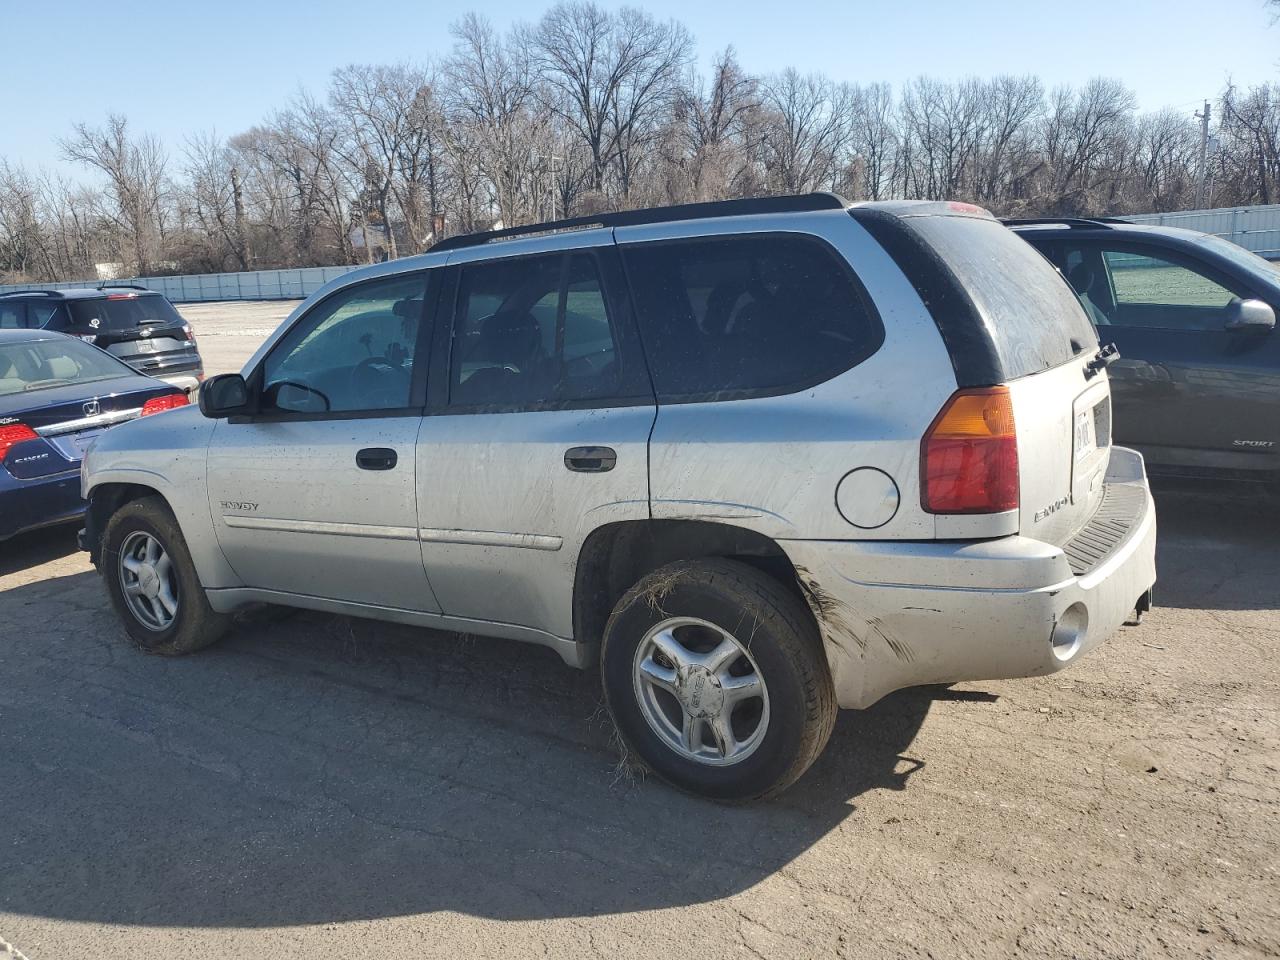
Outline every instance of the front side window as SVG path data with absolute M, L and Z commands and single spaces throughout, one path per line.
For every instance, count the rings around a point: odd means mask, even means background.
M 1111 322 L 1119 326 L 1189 330 L 1222 330 L 1226 308 L 1237 294 L 1200 270 L 1152 252 L 1120 249 L 1103 249 L 1102 256 L 1110 275 L 1115 304 Z
M 830 378 L 868 357 L 880 344 L 884 332 L 847 268 L 825 242 L 798 234 L 750 234 L 631 244 L 622 250 L 638 313 L 642 336 L 659 399 L 680 400 L 791 392 Z
M 410 406 L 414 355 L 424 322 L 425 275 L 416 273 L 367 282 L 340 291 L 318 304 L 281 339 L 263 363 L 262 393 L 263 409 L 304 413 L 351 412 L 399 409 Z
M 464 266 L 461 271 L 450 366 L 450 403 L 463 406 L 488 405 L 523 407 L 569 401 L 581 401 L 616 396 L 619 388 L 617 335 L 607 307 L 595 258 L 589 253 L 571 253 L 500 260 Z

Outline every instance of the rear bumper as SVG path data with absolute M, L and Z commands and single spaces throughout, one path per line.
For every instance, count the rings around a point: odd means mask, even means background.
M 169 374 L 164 374 L 154 375 L 156 379 L 161 380 L 181 389 L 187 393 L 191 393 L 199 388 L 201 381 L 194 373 Z
M 0 540 L 5 540 L 19 533 L 76 519 L 83 515 L 86 506 L 80 495 L 79 471 L 67 472 L 47 477 L 25 480 L 14 479 L 6 470 L 0 468 Z
M 1135 451 L 1115 447 L 1106 479 L 1112 504 L 1103 529 L 1087 530 L 1065 549 L 1020 535 L 985 541 L 879 542 L 785 541 L 781 543 L 797 569 L 821 627 L 841 707 L 866 707 L 894 690 L 913 685 L 1044 675 L 1064 668 L 1109 637 L 1148 596 L 1155 581 L 1156 518 L 1141 458 Z

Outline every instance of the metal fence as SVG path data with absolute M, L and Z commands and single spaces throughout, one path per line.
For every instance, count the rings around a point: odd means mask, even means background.
M 1140 224 L 1155 224 L 1196 230 L 1220 236 L 1269 259 L 1280 259 L 1280 204 L 1134 215 L 1126 215 L 1121 219 Z
M 296 269 L 157 277 L 131 278 L 126 282 L 141 284 L 177 303 L 206 301 L 302 299 L 315 292 L 328 281 L 359 268 L 355 266 L 333 266 Z M 0 293 L 27 290 L 93 288 L 100 285 L 100 281 L 71 282 L 0 286 Z

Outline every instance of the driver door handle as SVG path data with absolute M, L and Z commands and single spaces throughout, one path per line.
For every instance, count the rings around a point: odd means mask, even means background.
M 395 467 L 397 463 L 397 454 L 395 450 L 390 448 L 365 448 L 358 451 L 356 455 L 356 464 L 360 469 L 369 470 L 389 470 Z
M 579 472 L 608 472 L 615 467 L 617 458 L 616 451 L 611 448 L 603 446 L 580 446 L 568 449 L 564 456 L 564 464 L 570 471 Z

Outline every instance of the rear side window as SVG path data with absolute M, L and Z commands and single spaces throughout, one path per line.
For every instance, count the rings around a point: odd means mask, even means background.
M 913 231 L 922 237 L 953 274 L 973 302 L 991 337 L 1004 379 L 1011 380 L 1057 366 L 1086 351 L 1097 349 L 1097 334 L 1067 283 L 1035 248 L 996 221 L 983 218 L 951 216 L 920 216 L 903 218 Z M 948 346 L 955 352 L 958 344 L 949 341 Z
M 35 302 L 29 305 L 28 326 L 35 328 L 42 328 L 58 330 L 65 329 L 66 325 L 65 312 L 62 303 L 58 302 L 49 303 Z
M 883 341 L 883 327 L 848 265 L 823 240 L 799 234 L 749 234 L 624 245 L 623 255 L 639 318 L 641 333 L 659 399 L 670 402 L 771 395 L 797 391 L 829 379 L 871 356 Z
M 455 319 L 455 339 L 451 357 L 450 402 L 457 405 L 532 408 L 551 403 L 588 401 L 618 396 L 621 387 L 617 335 L 609 313 L 596 259 L 589 252 L 506 259 L 463 266 Z
M 26 307 L 25 302 L 21 301 L 0 299 L 0 329 L 19 329 L 25 327 Z
M 144 326 L 179 326 L 184 322 L 172 305 L 163 296 L 153 295 L 116 294 L 101 298 L 69 301 L 74 330 L 79 331 L 129 331 Z

